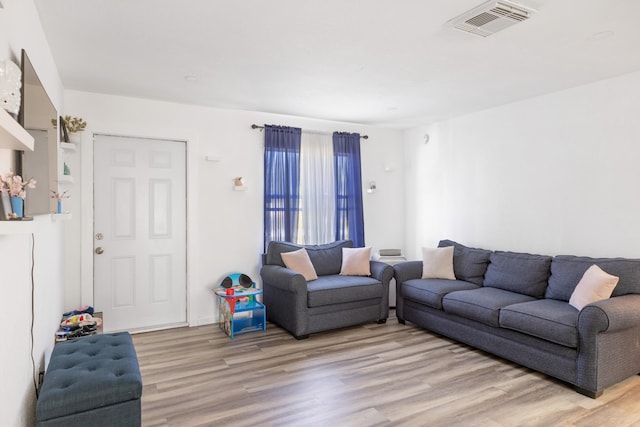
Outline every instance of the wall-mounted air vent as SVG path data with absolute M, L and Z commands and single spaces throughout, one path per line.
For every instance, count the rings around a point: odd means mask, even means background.
M 485 37 L 530 18 L 534 10 L 506 1 L 489 1 L 457 17 L 448 22 L 455 28 L 467 32 Z

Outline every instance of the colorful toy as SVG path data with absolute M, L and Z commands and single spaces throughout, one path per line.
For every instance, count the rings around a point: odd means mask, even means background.
M 218 299 L 218 320 L 220 328 L 228 334 L 232 340 L 235 335 L 242 333 L 266 329 L 266 313 L 264 305 L 256 300 L 256 296 L 262 293 L 262 290 L 256 289 L 255 284 L 247 274 L 235 273 L 227 276 L 223 279 L 219 287 L 213 290 Z
M 86 326 L 94 326 L 99 327 L 103 320 L 99 318 L 95 318 L 91 315 L 87 313 L 82 314 L 77 314 L 69 317 L 65 319 L 61 322 L 61 327 L 70 327 L 70 328 Z
M 226 288 L 230 288 L 236 286 L 240 286 L 244 288 L 249 288 L 255 286 L 255 284 L 250 277 L 244 274 L 240 273 L 235 273 L 225 277 L 221 283 L 221 287 Z
M 94 307 L 86 305 L 88 306 L 86 306 L 80 307 L 74 310 L 67 312 L 63 313 L 63 318 L 67 318 L 71 316 L 86 313 L 93 315 L 94 311 Z

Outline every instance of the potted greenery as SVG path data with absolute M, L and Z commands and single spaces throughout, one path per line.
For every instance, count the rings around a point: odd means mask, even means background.
M 59 118 L 64 125 L 61 130 L 61 140 L 65 142 L 71 142 L 71 136 L 76 134 L 85 130 L 87 123 L 85 120 L 80 117 L 74 117 L 67 115 Z M 57 124 L 57 120 L 53 119 L 51 121 L 55 129 Z M 79 142 L 79 138 L 73 138 L 77 140 L 73 142 Z

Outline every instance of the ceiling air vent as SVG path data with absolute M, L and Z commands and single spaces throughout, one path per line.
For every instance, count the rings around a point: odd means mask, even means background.
M 519 5 L 506 1 L 489 1 L 449 21 L 452 26 L 457 29 L 474 34 L 485 37 L 511 26 L 519 22 L 527 20 L 534 11 Z

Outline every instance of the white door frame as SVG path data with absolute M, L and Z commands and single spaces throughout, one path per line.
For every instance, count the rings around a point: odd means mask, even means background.
M 197 322 L 191 309 L 191 289 L 197 267 L 197 258 L 189 255 L 197 253 L 195 245 L 196 239 L 195 228 L 189 224 L 196 224 L 196 217 L 197 193 L 194 187 L 197 176 L 197 162 L 193 157 L 194 151 L 192 145 L 196 139 L 195 137 L 186 138 L 172 135 L 146 134 L 134 134 L 130 132 L 119 132 L 95 131 L 84 137 L 81 143 L 81 183 L 75 184 L 80 186 L 81 202 L 80 211 L 81 215 L 80 270 L 80 295 L 81 305 L 87 305 L 94 306 L 94 270 L 93 266 L 94 232 L 94 221 L 93 166 L 94 156 L 93 143 L 95 135 L 101 135 L 136 138 L 172 140 L 186 143 L 186 192 L 187 196 L 186 211 L 186 308 L 187 322 L 189 326 L 195 326 Z

